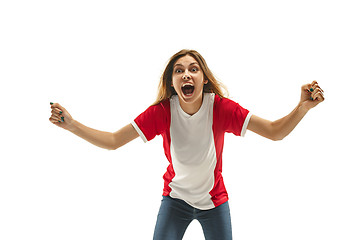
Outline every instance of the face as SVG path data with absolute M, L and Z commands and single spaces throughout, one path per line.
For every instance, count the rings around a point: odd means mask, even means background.
M 203 87 L 208 81 L 204 79 L 204 75 L 197 61 L 192 57 L 188 55 L 180 58 L 174 64 L 172 80 L 172 85 L 177 93 L 180 101 L 180 103 L 185 111 L 184 107 L 186 104 L 186 107 L 198 108 L 197 111 L 201 107 L 202 101 Z

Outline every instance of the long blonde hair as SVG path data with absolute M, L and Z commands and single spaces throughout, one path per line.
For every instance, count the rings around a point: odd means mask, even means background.
M 225 86 L 220 82 L 216 79 L 208 67 L 205 60 L 197 51 L 193 50 L 183 49 L 171 57 L 161 77 L 158 88 L 158 92 L 156 100 L 153 105 L 155 105 L 168 98 L 172 96 L 177 94 L 173 87 L 171 87 L 173 70 L 174 65 L 176 61 L 180 58 L 184 56 L 189 55 L 195 59 L 199 64 L 202 71 L 204 75 L 204 79 L 209 81 L 204 86 L 203 93 L 216 93 L 219 97 L 223 98 L 228 96 L 228 92 Z

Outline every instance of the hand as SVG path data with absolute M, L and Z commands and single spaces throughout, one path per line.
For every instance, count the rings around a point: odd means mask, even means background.
M 63 128 L 67 130 L 71 130 L 73 127 L 73 121 L 74 121 L 72 117 L 66 109 L 59 104 L 57 103 L 50 103 L 51 105 L 51 110 L 52 108 L 51 114 L 52 114 L 50 118 L 49 117 L 50 122 L 51 122 L 57 126 Z
M 324 96 L 324 92 L 320 87 L 317 82 L 318 81 L 314 81 L 310 84 L 306 84 L 302 86 L 301 91 L 301 97 L 300 104 L 301 104 L 308 110 L 309 110 L 325 100 Z

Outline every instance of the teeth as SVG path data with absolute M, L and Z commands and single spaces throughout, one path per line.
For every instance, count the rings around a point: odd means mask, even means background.
M 189 85 L 189 86 L 193 86 L 194 85 L 190 83 L 186 83 L 181 86 L 183 87 Z

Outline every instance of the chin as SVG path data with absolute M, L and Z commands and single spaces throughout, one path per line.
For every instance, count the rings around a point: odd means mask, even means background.
M 192 95 L 184 95 L 183 92 L 180 96 L 180 97 L 183 101 L 184 102 L 188 104 L 194 103 L 198 101 L 199 99 L 203 99 L 202 98 L 203 93 L 202 92 L 198 93 L 194 93 L 196 92 L 192 93 Z

